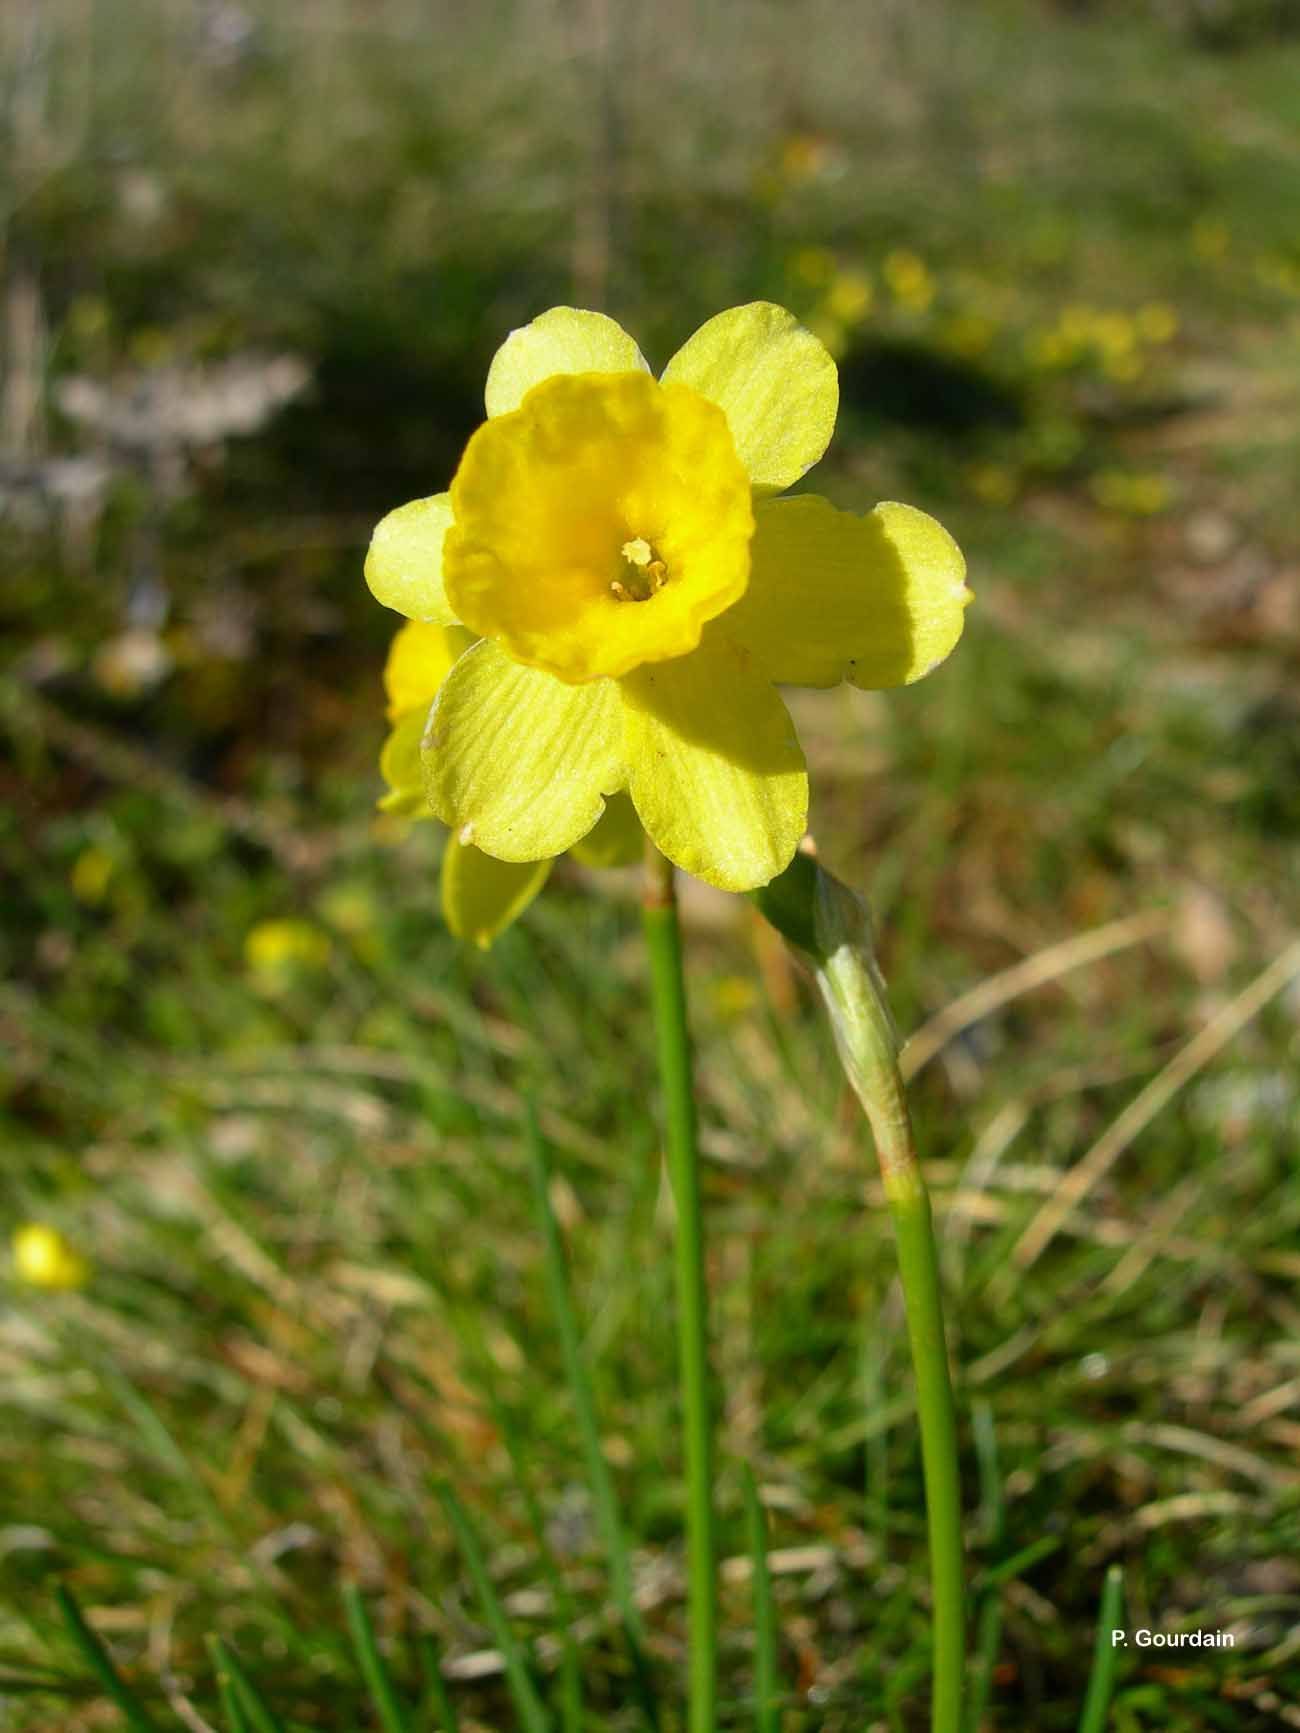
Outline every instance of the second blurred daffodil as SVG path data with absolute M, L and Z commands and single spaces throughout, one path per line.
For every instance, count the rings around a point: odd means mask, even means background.
M 89 1264 L 60 1230 L 46 1223 L 28 1221 L 15 1229 L 12 1238 L 13 1271 L 20 1281 L 30 1286 L 51 1290 L 69 1290 L 83 1287 L 89 1278 Z
M 377 527 L 365 569 L 375 597 L 425 627 L 439 675 L 410 705 L 403 695 L 404 633 L 389 688 L 395 727 L 384 754 L 390 804 L 408 811 L 423 797 L 454 832 L 455 852 L 470 847 L 535 877 L 523 900 L 536 893 L 550 859 L 588 837 L 622 790 L 651 840 L 675 864 L 726 890 L 754 889 L 787 865 L 806 827 L 808 787 L 802 752 L 777 685 L 892 687 L 928 674 L 956 645 L 969 596 L 959 549 L 932 517 L 892 502 L 859 517 L 812 495 L 775 500 L 823 455 L 839 407 L 836 366 L 824 346 L 785 309 L 761 301 L 721 313 L 695 333 L 656 381 L 632 338 L 606 315 L 554 308 L 508 336 L 488 370 L 485 423 L 470 440 L 449 492 L 402 506 Z
M 379 803 L 382 809 L 413 819 L 434 817 L 425 794 L 420 747 L 430 708 L 446 675 L 473 639 L 458 625 L 439 626 L 411 621 L 399 629 L 391 644 L 384 672 L 391 730 L 381 752 L 380 769 L 389 790 Z M 441 897 L 444 916 L 452 932 L 484 949 L 527 908 L 545 884 L 553 864 L 551 857 L 528 863 L 497 860 L 451 832 L 442 862 Z M 626 865 L 640 858 L 645 838 L 628 797 L 614 794 L 594 828 L 572 848 L 573 855 L 588 866 Z

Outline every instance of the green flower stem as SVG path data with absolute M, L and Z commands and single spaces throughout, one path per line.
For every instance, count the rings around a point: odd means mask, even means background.
M 961 1724 L 965 1642 L 963 1547 L 955 1413 L 944 1335 L 937 1255 L 928 1196 L 918 1168 L 913 1182 L 885 1187 L 894 1226 L 916 1387 L 929 1532 L 933 1611 L 932 1727 L 935 1733 L 958 1733 Z
M 871 1125 L 896 1240 L 915 1381 L 927 1509 L 933 1610 L 932 1733 L 960 1733 L 965 1663 L 964 1567 L 956 1421 L 944 1331 L 937 1250 L 927 1190 L 916 1153 L 904 1087 L 897 1060 L 897 1039 L 874 956 L 870 918 L 864 903 L 806 855 L 798 855 L 784 874 L 754 895 L 761 910 L 785 937 L 808 955 L 829 1014 L 842 1065 Z
M 715 1733 L 717 1613 L 713 1489 L 713 1431 L 708 1359 L 707 1301 L 695 1110 L 680 931 L 672 866 L 648 844 L 643 919 L 650 969 L 669 1170 L 676 1204 L 676 1272 L 679 1367 L 683 1416 L 687 1503 L 690 1733 Z
M 826 953 L 817 978 L 831 1018 L 843 1066 L 871 1124 L 895 1236 L 915 1381 L 929 1534 L 933 1615 L 932 1733 L 960 1733 L 965 1652 L 964 1570 L 956 1421 L 943 1322 L 938 1256 L 927 1189 L 915 1149 L 904 1087 L 897 1063 L 897 1044 L 871 948 L 865 910 L 833 881 L 823 879 L 818 910 L 819 935 Z

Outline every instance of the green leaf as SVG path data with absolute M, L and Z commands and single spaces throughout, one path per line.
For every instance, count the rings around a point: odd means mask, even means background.
M 377 1643 L 372 1623 L 356 1584 L 346 1584 L 342 1590 L 346 1617 L 361 1672 L 368 1688 L 379 1722 L 385 1733 L 412 1733 L 411 1724 L 398 1696 L 386 1663 Z
M 105 1646 L 89 1626 L 72 1592 L 64 1584 L 56 1588 L 56 1597 L 69 1634 L 106 1693 L 119 1709 L 132 1733 L 156 1733 L 156 1726 L 114 1664 Z

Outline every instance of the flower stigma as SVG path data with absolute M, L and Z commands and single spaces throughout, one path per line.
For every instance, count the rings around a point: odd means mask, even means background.
M 665 563 L 656 554 L 650 543 L 643 538 L 636 537 L 623 544 L 621 552 L 625 565 L 622 575 L 611 580 L 609 588 L 616 600 L 642 602 L 650 599 L 669 581 Z

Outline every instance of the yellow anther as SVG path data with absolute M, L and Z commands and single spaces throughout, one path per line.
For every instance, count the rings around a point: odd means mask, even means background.
M 668 575 L 665 563 L 657 557 L 651 544 L 643 538 L 637 537 L 624 543 L 620 551 L 627 566 L 620 577 L 611 580 L 609 588 L 617 601 L 647 601 L 667 583 Z

